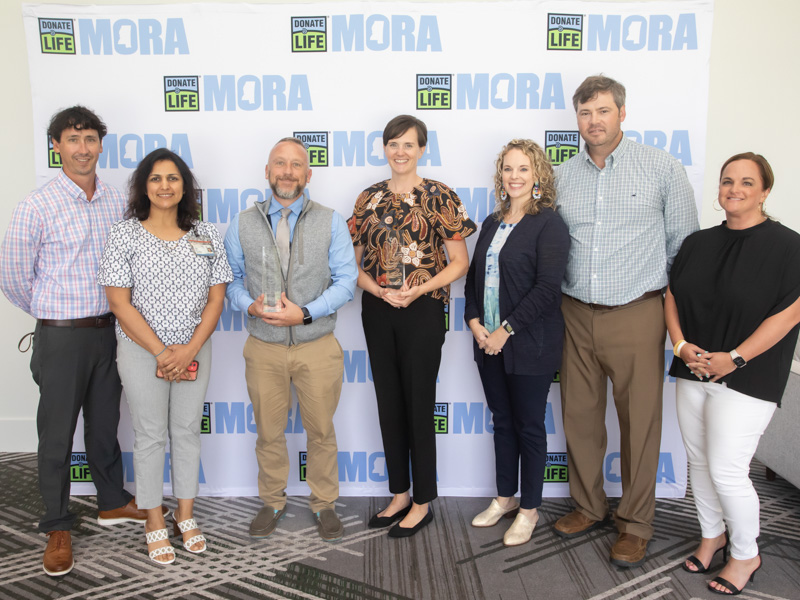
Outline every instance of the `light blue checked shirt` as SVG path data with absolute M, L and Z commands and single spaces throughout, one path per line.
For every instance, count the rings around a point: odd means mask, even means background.
M 33 317 L 43 319 L 73 319 L 99 315 L 110 312 L 104 289 L 95 281 L 106 238 L 113 223 L 121 219 L 126 201 L 120 192 L 96 179 L 96 191 L 90 203 L 83 191 L 61 171 L 55 178 L 25 198 L 16 208 L 4 238 L 0 255 L 0 287 L 11 302 Z
M 623 136 L 619 144 L 607 159 L 601 171 L 584 150 L 556 169 L 557 202 L 559 213 L 568 227 L 571 239 L 568 262 L 562 289 L 564 293 L 581 301 L 611 306 L 626 304 L 649 291 L 667 287 L 669 269 L 685 237 L 700 228 L 692 188 L 682 165 L 667 152 L 637 143 Z

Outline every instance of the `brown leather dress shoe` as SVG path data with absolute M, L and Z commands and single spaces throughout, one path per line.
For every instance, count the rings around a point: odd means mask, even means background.
M 71 535 L 69 531 L 52 531 L 47 533 L 49 538 L 43 559 L 43 568 L 46 574 L 50 576 L 60 576 L 65 575 L 73 569 L 74 563 L 71 542 Z
M 144 523 L 147 519 L 147 512 L 138 508 L 134 498 L 127 505 L 113 510 L 99 511 L 97 521 L 99 525 L 108 526 L 129 522 Z M 169 513 L 168 507 L 161 505 L 162 513 L 165 518 Z
M 582 513 L 577 510 L 573 511 L 562 517 L 554 524 L 554 532 L 561 537 L 566 538 L 575 538 L 586 534 L 606 524 L 608 520 L 607 518 L 599 521 L 591 520 Z
M 644 539 L 629 533 L 620 533 L 617 540 L 611 549 L 610 556 L 610 562 L 615 565 L 626 568 L 637 567 L 645 562 L 646 551 L 649 540 Z

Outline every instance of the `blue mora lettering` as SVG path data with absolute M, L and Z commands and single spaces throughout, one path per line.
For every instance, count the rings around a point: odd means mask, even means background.
M 237 78 L 233 75 L 204 75 L 204 111 L 232 111 L 239 110 L 252 111 L 260 109 L 267 111 L 308 111 L 313 109 L 307 75 L 303 74 L 294 74 L 289 77 L 288 86 L 285 77 L 277 75 L 244 75 Z
M 491 420 L 492 417 L 491 412 L 483 402 L 455 402 L 452 404 L 453 412 L 453 434 L 482 434 L 484 431 L 490 434 L 494 432 Z
M 189 54 L 189 48 L 182 18 L 168 18 L 163 26 L 161 21 L 154 19 L 140 19 L 135 21 L 130 19 L 121 19 L 113 21 L 109 19 L 78 19 L 80 38 L 81 54 L 104 55 L 118 54 L 122 55 L 141 54 L 139 55 Z
M 361 13 L 351 15 L 333 15 L 332 20 L 332 33 L 333 39 L 332 50 L 336 52 L 347 51 L 382 51 L 389 50 L 397 52 L 441 52 L 442 48 L 437 19 L 434 15 L 423 15 L 419 17 L 418 29 L 413 17 L 406 15 L 395 15 L 387 16 L 376 14 L 366 16 Z
M 208 222 L 217 223 L 228 223 L 236 214 L 257 202 L 263 201 L 265 197 L 266 191 L 251 188 L 240 190 L 233 188 L 209 188 L 207 191 L 207 205 L 208 213 L 206 218 Z
M 366 482 L 368 477 L 370 481 L 379 482 L 384 482 L 388 480 L 388 474 L 386 469 L 385 456 L 384 452 L 376 452 L 368 454 L 364 451 L 352 452 L 338 451 L 338 461 L 339 481 L 342 482 L 348 481 L 353 482 Z
M 676 23 L 670 15 L 652 15 L 648 17 L 637 15 L 630 15 L 622 19 L 622 15 L 588 15 L 588 51 L 638 51 L 642 50 L 653 51 L 665 51 L 696 50 L 698 46 L 696 18 L 693 13 L 679 14 Z
M 215 422 L 216 424 L 215 433 L 220 434 L 231 433 L 244 434 L 246 430 L 252 433 L 257 432 L 254 420 L 252 403 L 248 402 L 246 406 L 244 402 L 228 402 L 218 401 L 214 403 L 215 411 Z
M 692 165 L 692 158 L 689 134 L 689 130 L 674 130 L 668 134 L 667 132 L 656 130 L 646 130 L 641 132 L 632 130 L 625 130 L 625 135 L 637 142 L 667 151 L 674 157 L 680 161 L 682 165 L 687 166 Z
M 387 164 L 383 151 L 382 142 L 382 131 L 373 131 L 368 133 L 364 131 L 334 131 L 332 140 L 333 146 L 333 166 L 340 166 L 383 166 Z M 439 148 L 437 131 L 429 130 L 427 145 L 423 154 L 417 164 L 421 166 L 441 166 L 441 158 Z
M 99 167 L 115 169 L 120 167 L 134 169 L 145 156 L 157 148 L 168 148 L 183 158 L 189 167 L 193 169 L 193 160 L 187 133 L 176 133 L 172 135 L 168 144 L 165 136 L 161 134 L 145 134 L 141 136 L 134 134 L 123 134 L 109 133 L 103 139 L 103 151 L 100 156 L 98 162 Z
M 495 190 L 483 187 L 478 187 L 474 188 L 456 188 L 456 192 L 472 220 L 477 223 L 483 222 L 492 212 L 495 204 Z
M 514 75 L 507 73 L 499 73 L 491 76 L 487 73 L 462 73 L 456 75 L 456 108 L 460 110 L 488 109 L 490 104 L 494 109 L 565 109 L 565 101 L 561 73 L 545 73 L 542 81 L 538 75 L 531 73 L 518 73 Z
M 675 483 L 674 467 L 671 453 L 667 452 L 660 452 L 657 470 L 657 483 Z M 605 465 L 605 479 L 611 483 L 621 483 L 621 465 L 620 452 L 611 452 L 606 456 Z

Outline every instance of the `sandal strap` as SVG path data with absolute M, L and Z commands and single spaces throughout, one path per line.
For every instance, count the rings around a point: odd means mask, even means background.
M 149 551 L 149 557 L 154 560 L 159 556 L 166 554 L 175 554 L 175 549 L 171 546 L 160 547 L 155 549 L 156 550 Z
M 161 529 L 150 532 L 146 532 L 146 541 L 148 544 L 159 541 L 164 540 L 168 540 L 169 538 L 168 532 L 166 528 Z
M 722 577 L 716 577 L 711 581 L 723 586 L 732 592 L 731 596 L 732 595 L 739 595 L 742 591 L 729 581 Z M 710 584 L 709 587 L 712 591 L 718 591 L 710 587 Z M 716 592 L 719 593 L 725 593 L 723 592 Z
M 184 547 L 188 550 L 197 543 L 202 542 L 206 542 L 206 538 L 201 534 L 192 537 L 188 540 L 183 543 Z
M 706 573 L 708 569 L 695 555 L 691 555 L 686 558 L 686 561 L 690 562 L 697 568 L 696 573 Z M 692 572 L 691 570 L 688 571 Z
M 191 518 L 178 522 L 177 525 L 182 534 L 183 533 L 195 529 L 199 529 L 196 522 L 194 518 Z

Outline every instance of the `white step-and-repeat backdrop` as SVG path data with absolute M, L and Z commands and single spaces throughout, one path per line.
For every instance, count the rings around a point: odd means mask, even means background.
M 100 178 L 122 188 L 141 157 L 161 145 L 175 150 L 191 165 L 202 186 L 204 216 L 224 234 L 232 216 L 265 195 L 264 167 L 271 147 L 278 138 L 293 134 L 306 141 L 314 176 L 309 188 L 312 197 L 349 217 L 359 190 L 389 176 L 380 138 L 385 123 L 397 114 L 412 113 L 428 123 L 429 143 L 418 170 L 455 188 L 474 220 L 480 223 L 493 209 L 492 165 L 501 146 L 513 137 L 530 137 L 545 146 L 554 164 L 566 160 L 581 148 L 571 96 L 584 77 L 602 72 L 624 83 L 628 91 L 626 136 L 669 151 L 684 164 L 698 197 L 702 189 L 713 0 L 614 4 L 602 2 L 335 3 L 283 5 L 197 5 L 107 6 L 25 5 L 24 14 L 33 99 L 37 185 L 55 176 L 59 158 L 49 148 L 45 129 L 52 113 L 79 102 L 97 111 L 110 127 L 99 164 Z M 463 321 L 463 281 L 454 285 L 436 407 L 439 490 L 442 495 L 495 495 L 491 422 L 471 354 L 471 336 Z M 213 339 L 214 362 L 203 427 L 201 490 L 202 495 L 256 495 L 255 425 L 244 379 L 244 317 L 226 306 Z M 340 311 L 336 334 L 344 349 L 344 385 L 336 418 L 341 495 L 379 495 L 389 492 L 368 358 L 360 321 L 360 293 Z M 685 456 L 675 417 L 674 384 L 665 376 L 664 428 L 657 491 L 660 497 L 682 497 L 686 486 Z M 568 496 L 568 477 L 558 384 L 553 385 L 547 412 L 548 453 L 544 496 Z M 305 496 L 305 432 L 294 403 L 286 428 L 292 466 L 287 493 Z M 607 492 L 621 494 L 616 415 L 610 398 L 608 414 L 609 443 L 604 465 Z M 79 426 L 73 459 L 73 494 L 92 494 Z M 124 451 L 126 486 L 133 488 L 132 434 L 126 405 L 118 434 Z M 168 457 L 164 488 L 169 491 Z M 673 352 L 665 348 L 668 365 Z

